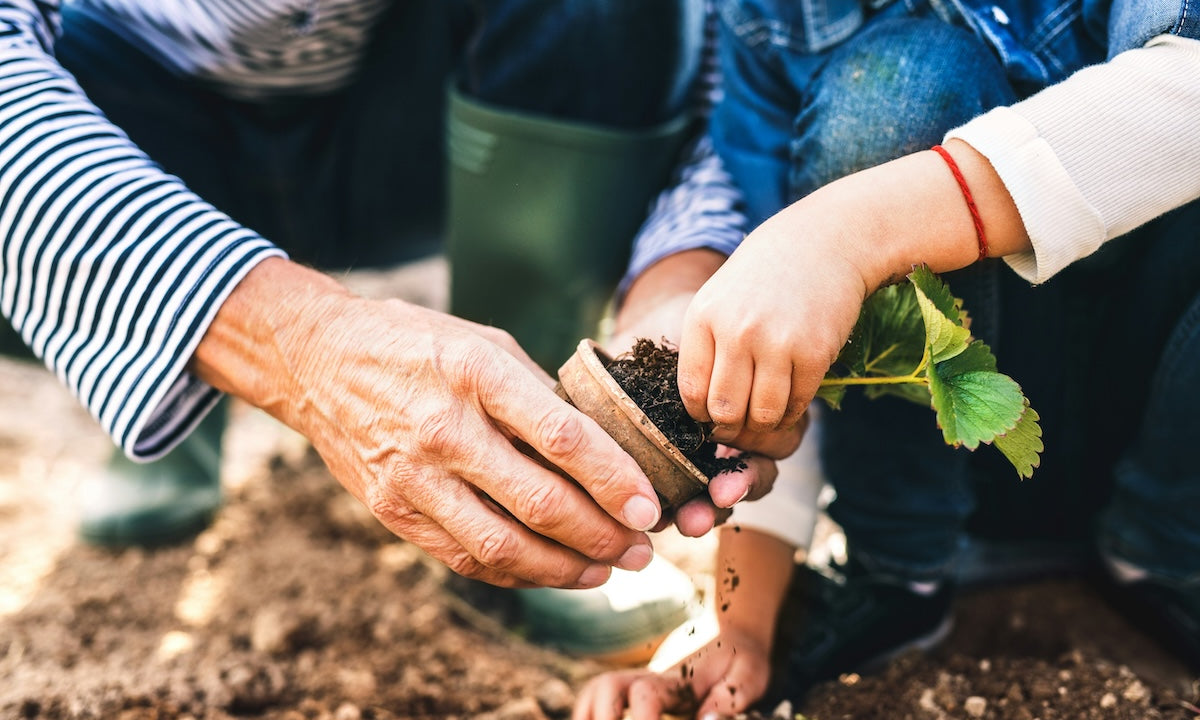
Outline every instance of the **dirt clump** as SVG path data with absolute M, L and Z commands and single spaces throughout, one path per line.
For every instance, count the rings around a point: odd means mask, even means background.
M 719 446 L 710 440 L 711 427 L 697 421 L 688 414 L 678 389 L 678 349 L 665 342 L 657 344 L 647 338 L 638 338 L 631 350 L 613 359 L 606 367 L 621 388 L 642 410 L 654 424 L 704 475 L 711 478 L 722 472 L 738 471 L 746 468 L 746 462 L 737 455 L 721 455 Z

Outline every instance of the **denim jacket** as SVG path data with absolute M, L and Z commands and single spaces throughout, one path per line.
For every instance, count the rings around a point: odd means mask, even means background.
M 764 41 L 797 52 L 817 54 L 848 38 L 862 25 L 869 13 L 891 3 L 904 3 L 912 8 L 927 4 L 947 21 L 963 23 L 993 47 L 1014 82 L 1040 88 L 1059 81 L 1078 68 L 1101 61 L 1123 51 L 1143 45 L 1154 36 L 1169 33 L 1200 40 L 1200 0 L 725 0 L 722 9 L 723 19 L 751 45 Z

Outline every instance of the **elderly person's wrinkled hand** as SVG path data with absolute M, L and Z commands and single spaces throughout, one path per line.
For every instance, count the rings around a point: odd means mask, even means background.
M 202 378 L 259 406 L 309 438 L 336 478 L 391 531 L 414 543 L 462 575 L 504 586 L 594 587 L 605 582 L 612 566 L 641 570 L 653 555 L 644 531 L 658 524 L 661 512 L 651 484 L 630 457 L 590 419 L 553 394 L 551 382 L 505 333 L 403 302 L 366 300 L 349 294 L 331 278 L 275 258 L 256 266 L 223 306 L 196 353 L 192 366 Z

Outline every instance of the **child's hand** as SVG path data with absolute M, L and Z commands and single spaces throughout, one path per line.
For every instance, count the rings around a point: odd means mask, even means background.
M 765 692 L 769 668 L 768 650 L 758 642 L 731 629 L 724 629 L 721 635 L 671 669 L 660 673 L 643 670 L 624 670 L 605 673 L 589 681 L 579 693 L 571 720 L 618 720 L 627 709 L 630 720 L 658 720 L 664 712 L 705 718 L 715 714 L 728 716 L 743 712 Z
M 850 335 L 870 286 L 859 261 L 861 250 L 845 236 L 853 234 L 849 228 L 832 232 L 827 219 L 812 217 L 803 200 L 758 227 L 700 289 L 688 307 L 680 344 L 679 386 L 686 409 L 696 419 L 716 423 L 715 440 L 744 447 L 752 445 L 754 436 L 766 436 L 795 427 L 818 389 L 818 385 Z
M 698 249 L 679 253 L 663 259 L 642 274 L 631 287 L 617 316 L 614 335 L 604 345 L 614 357 L 626 351 L 641 337 L 678 343 L 685 314 L 696 290 L 719 268 L 725 258 L 710 250 Z M 728 438 L 726 444 L 731 448 L 746 451 L 747 468 L 740 472 L 723 473 L 712 479 L 709 490 L 664 516 L 655 530 L 662 530 L 674 523 L 683 535 L 693 537 L 704 535 L 729 517 L 731 508 L 740 501 L 760 499 L 770 491 L 778 472 L 773 461 L 792 455 L 798 446 L 806 424 L 801 422 L 787 430 L 770 433 L 746 433 Z
M 820 382 L 846 342 L 868 294 L 887 283 L 904 277 L 915 265 L 924 264 L 937 274 L 964 267 L 980 258 L 980 242 L 970 213 L 963 206 L 961 189 L 937 153 L 922 151 L 843 177 L 788 206 L 758 227 L 696 293 L 686 313 L 680 344 L 680 392 L 689 413 L 698 420 L 717 422 L 716 440 L 730 444 L 739 433 L 760 433 L 792 427 L 815 395 Z M 970 186 L 987 232 L 989 254 L 994 257 L 1030 250 L 1030 240 L 1011 196 L 987 159 L 959 139 L 947 143 Z

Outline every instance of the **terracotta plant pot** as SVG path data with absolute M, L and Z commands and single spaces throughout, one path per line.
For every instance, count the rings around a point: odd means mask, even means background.
M 706 490 L 709 480 L 653 423 L 631 398 L 624 392 L 605 367 L 613 360 L 591 339 L 583 339 L 575 352 L 559 369 L 558 394 L 597 422 L 628 453 L 636 460 L 659 494 L 664 509 L 677 507 L 685 501 Z

